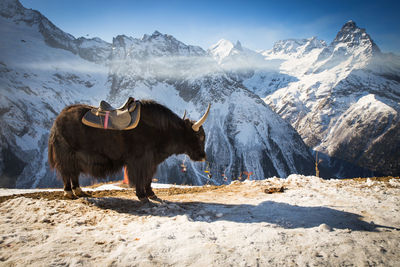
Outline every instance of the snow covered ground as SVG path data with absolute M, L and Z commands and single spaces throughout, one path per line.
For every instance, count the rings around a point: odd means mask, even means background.
M 154 191 L 166 202 L 141 205 L 131 189 L 123 190 L 92 191 L 92 197 L 75 200 L 63 200 L 59 191 L 9 196 L 0 196 L 0 266 L 209 266 L 400 266 L 400 180 L 392 178 L 381 181 L 371 179 L 341 180 L 324 180 L 310 176 L 292 175 L 285 179 L 274 178 L 258 181 L 235 182 L 227 186 L 209 186 L 185 188 L 159 188 Z M 283 193 L 266 193 L 283 187 Z

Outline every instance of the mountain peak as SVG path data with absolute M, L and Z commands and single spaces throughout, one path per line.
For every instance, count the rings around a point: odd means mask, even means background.
M 220 39 L 217 43 L 211 46 L 208 51 L 212 56 L 220 62 L 222 60 L 229 55 L 232 50 L 235 46 L 229 41 L 224 39 Z
M 234 46 L 233 43 L 228 40 L 224 39 L 220 39 L 217 43 L 211 46 L 210 49 L 212 50 L 218 47 L 229 47 L 231 50 Z
M 278 54 L 299 56 L 307 54 L 313 50 L 313 49 L 317 49 L 322 48 L 326 46 L 326 44 L 324 41 L 320 40 L 315 37 L 310 37 L 312 38 L 304 39 L 290 39 L 282 40 L 275 42 L 273 47 L 270 51 L 270 53 L 278 55 Z
M 357 28 L 356 23 L 352 20 L 347 21 L 344 25 L 343 28 L 347 27 L 348 28 Z
M 372 39 L 369 34 L 367 34 L 365 29 L 357 26 L 353 20 L 349 20 L 349 21 L 345 23 L 342 27 L 331 44 L 333 46 L 340 44 L 346 44 L 346 46 L 350 48 L 354 47 L 363 46 L 367 48 L 373 52 L 373 53 L 380 52 L 379 48 Z
M 143 35 L 142 39 L 143 41 L 147 41 L 152 40 L 158 38 L 156 37 L 165 36 L 162 33 L 157 30 L 155 30 L 151 35 L 145 34 Z
M 231 41 L 224 39 L 220 39 L 216 44 L 212 45 L 209 49 L 209 51 L 223 51 L 228 54 L 233 50 L 243 51 L 243 48 L 240 41 L 238 40 L 234 45 Z
M 17 10 L 23 10 L 24 8 L 18 0 L 2 0 L 0 3 L 0 15 L 7 17 L 11 17 Z
M 243 51 L 243 48 L 240 41 L 238 40 L 235 45 L 234 48 L 240 51 Z
M 156 37 L 162 35 L 162 33 L 161 33 L 157 30 L 155 30 L 152 35 L 154 37 Z
M 343 25 L 341 29 L 338 33 L 335 39 L 337 39 L 341 37 L 346 35 L 347 34 L 353 34 L 359 32 L 364 33 L 365 31 L 365 29 L 359 28 L 353 20 L 349 20 Z
M 23 21 L 31 25 L 31 24 L 36 23 L 40 20 L 42 15 L 38 12 L 30 9 L 26 9 L 18 0 L 1 0 L 0 3 L 0 16 L 7 18 L 11 18 L 15 21 Z

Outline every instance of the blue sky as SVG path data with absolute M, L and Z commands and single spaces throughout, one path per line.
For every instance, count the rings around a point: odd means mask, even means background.
M 206 49 L 222 38 L 235 42 L 239 39 L 243 46 L 256 50 L 270 49 L 275 41 L 291 38 L 306 38 L 315 36 L 330 43 L 334 38 L 344 23 L 351 19 L 355 21 L 359 27 L 365 28 L 374 40 L 383 51 L 400 53 L 400 1 L 376 1 L 364 0 L 330 1 L 318 0 L 290 1 L 286 0 L 274 1 L 220 1 L 216 0 L 212 1 L 168 0 L 161 1 L 143 0 L 112 0 L 20 0 L 25 7 L 38 10 L 60 28 L 76 37 L 99 37 L 110 43 L 115 35 L 123 34 L 141 39 L 144 33 L 150 34 L 157 30 L 163 33 L 172 35 L 186 44 L 198 45 Z

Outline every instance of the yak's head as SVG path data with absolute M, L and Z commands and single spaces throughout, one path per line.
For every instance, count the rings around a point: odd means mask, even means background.
M 183 118 L 185 122 L 186 130 L 185 128 L 186 134 L 186 139 L 187 149 L 186 154 L 194 161 L 206 161 L 205 144 L 205 133 L 202 125 L 205 121 L 208 116 L 210 109 L 211 105 L 209 105 L 207 110 L 205 114 L 196 122 L 185 118 L 186 112 Z

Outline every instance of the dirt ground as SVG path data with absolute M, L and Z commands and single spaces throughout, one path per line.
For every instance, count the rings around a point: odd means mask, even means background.
M 245 197 L 253 194 L 254 191 L 261 192 L 268 194 L 277 193 L 281 193 L 293 186 L 294 185 L 276 185 L 272 184 L 266 185 L 254 184 L 250 191 L 248 190 L 243 191 L 243 182 L 236 181 L 228 185 L 224 185 L 218 186 L 210 185 L 198 187 L 179 188 L 175 187 L 167 188 L 155 188 L 153 190 L 158 197 L 164 200 L 176 201 L 177 200 L 189 200 L 195 198 L 198 193 L 212 192 L 216 193 L 216 195 L 225 193 L 229 195 L 238 194 Z M 111 197 L 135 199 L 136 197 L 134 189 L 122 184 L 122 182 L 119 182 L 120 185 L 127 188 L 127 190 L 110 190 L 88 191 L 84 191 L 90 196 L 96 198 Z M 6 196 L 0 196 L 0 203 L 18 197 L 25 197 L 35 199 L 58 200 L 66 200 L 62 191 L 50 191 L 48 192 L 39 192 L 22 194 L 18 194 Z M 355 178 L 349 179 L 342 179 L 343 183 L 336 184 L 337 187 L 348 186 L 359 184 L 366 184 L 367 180 L 383 182 L 385 186 L 390 188 L 392 186 L 387 182 L 392 179 L 400 179 L 400 177 L 390 177 Z M 91 188 L 96 188 L 106 183 L 101 183 L 88 187 Z M 114 184 L 117 182 L 109 182 Z M 298 186 L 302 186 L 299 183 Z

